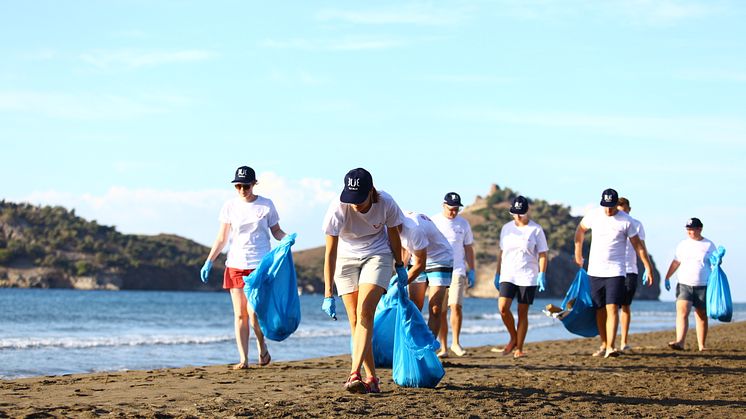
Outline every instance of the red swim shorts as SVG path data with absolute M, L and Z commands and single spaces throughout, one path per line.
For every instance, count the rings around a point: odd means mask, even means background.
M 248 275 L 255 269 L 238 269 L 234 268 L 226 267 L 224 274 L 223 289 L 244 288 L 244 282 L 243 277 Z

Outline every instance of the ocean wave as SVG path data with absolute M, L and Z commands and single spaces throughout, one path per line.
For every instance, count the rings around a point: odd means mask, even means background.
M 498 325 L 479 325 L 473 326 L 463 327 L 461 331 L 462 334 L 479 334 L 500 333 L 507 332 L 506 327 L 501 323 Z M 555 323 L 553 322 L 544 322 L 546 323 L 530 324 L 529 323 L 528 330 L 544 329 L 542 328 L 554 327 Z

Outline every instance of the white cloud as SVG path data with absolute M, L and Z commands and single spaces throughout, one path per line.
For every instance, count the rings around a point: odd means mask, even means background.
M 433 26 L 458 24 L 468 18 L 468 11 L 461 7 L 436 7 L 428 3 L 417 3 L 375 10 L 355 11 L 351 10 L 329 9 L 323 10 L 316 14 L 316 18 L 322 21 L 340 21 L 353 24 L 368 24 L 372 25 L 393 24 L 408 24 Z
M 263 48 L 282 49 L 292 49 L 312 51 L 347 51 L 370 50 L 387 49 L 403 47 L 410 43 L 402 39 L 388 38 L 373 38 L 353 37 L 344 39 L 319 40 L 303 39 L 299 38 L 287 40 L 273 40 L 269 39 L 260 41 L 258 45 Z
M 211 59 L 217 55 L 214 52 L 202 50 L 162 51 L 141 51 L 126 49 L 124 50 L 103 50 L 84 53 L 80 57 L 83 61 L 100 69 L 120 68 L 129 69 L 136 69 L 144 67 L 149 67 L 167 64 L 203 61 Z
M 38 205 L 57 205 L 75 209 L 77 215 L 104 225 L 114 225 L 120 232 L 132 234 L 153 234 L 166 233 L 177 234 L 197 241 L 205 245 L 211 245 L 218 230 L 218 214 L 223 202 L 236 195 L 232 189 L 226 188 L 190 191 L 183 191 L 113 186 L 103 194 L 73 194 L 56 190 L 34 192 L 12 201 L 29 202 Z M 297 243 L 298 249 L 322 245 L 321 222 L 329 204 L 338 192 L 330 180 L 308 178 L 297 180 L 280 177 L 271 171 L 258 174 L 259 183 L 255 193 L 272 199 L 280 215 L 280 224 L 285 231 L 299 233 Z
M 133 98 L 119 95 L 101 95 L 69 94 L 53 92 L 18 91 L 0 91 L 0 111 L 30 113 L 55 118 L 85 120 L 100 119 L 110 119 L 121 120 L 149 115 L 166 113 L 179 106 L 183 106 L 192 103 L 190 99 L 182 96 L 149 94 Z

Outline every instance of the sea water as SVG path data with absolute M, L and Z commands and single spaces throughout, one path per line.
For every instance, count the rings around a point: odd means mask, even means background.
M 238 359 L 233 329 L 233 314 L 229 295 L 224 292 L 90 291 L 26 289 L 0 289 L 0 379 L 45 375 L 224 364 L 235 363 Z M 283 342 L 268 342 L 273 361 L 288 361 L 349 353 L 350 343 L 349 325 L 341 301 L 337 299 L 338 321 L 331 320 L 320 309 L 323 298 L 319 295 L 304 295 L 300 298 L 302 310 L 302 321 L 297 331 Z M 463 307 L 462 343 L 465 347 L 487 345 L 504 345 L 509 339 L 497 310 L 496 299 L 466 298 Z M 631 333 L 675 329 L 675 302 L 634 301 Z M 575 338 L 558 321 L 545 316 L 540 310 L 548 303 L 559 305 L 560 299 L 537 299 L 530 309 L 527 342 Z M 746 320 L 746 304 L 734 304 L 734 321 Z M 250 362 L 257 362 L 256 344 L 253 338 L 250 344 Z

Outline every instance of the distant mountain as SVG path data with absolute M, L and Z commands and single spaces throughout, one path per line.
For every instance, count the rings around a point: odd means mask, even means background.
M 464 208 L 461 215 L 470 222 L 475 238 L 475 245 L 477 264 L 477 280 L 474 288 L 468 291 L 469 295 L 477 297 L 494 297 L 498 294 L 493 285 L 496 262 L 497 244 L 502 226 L 513 219 L 508 211 L 512 201 L 519 193 L 508 188 L 503 189 L 494 183 L 486 197 L 477 196 L 474 203 Z M 543 200 L 529 198 L 531 219 L 543 226 L 549 246 L 549 263 L 547 271 L 547 293 L 538 295 L 549 297 L 563 297 L 574 277 L 578 269 L 574 261 L 574 232 L 581 218 L 572 216 L 570 208 L 559 204 L 551 204 Z M 304 285 L 305 290 L 313 292 L 323 292 L 323 247 L 293 253 L 300 280 Z M 652 262 L 656 271 L 654 284 L 650 287 L 638 286 L 637 298 L 657 300 L 660 292 L 659 285 L 659 275 L 653 259 Z M 586 235 L 585 250 L 584 254 L 587 260 L 592 230 Z M 640 272 L 644 271 L 640 263 Z

